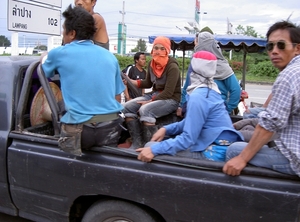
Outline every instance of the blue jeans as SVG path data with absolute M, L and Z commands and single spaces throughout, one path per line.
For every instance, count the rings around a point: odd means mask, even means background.
M 289 161 L 276 147 L 272 148 L 270 148 L 266 145 L 265 144 L 249 162 L 251 164 L 255 166 L 267 168 L 283 173 L 292 175 L 296 175 L 296 174 L 292 169 Z M 234 143 L 228 147 L 226 154 L 226 162 L 234 157 L 239 155 L 246 146 L 249 143 L 243 142 L 236 142 Z
M 244 112 L 243 115 L 243 119 L 256 118 L 258 118 L 258 114 L 262 111 L 266 110 L 265 109 L 264 107 L 256 107 L 252 108 L 249 108 L 250 113 L 248 113 Z
M 169 114 L 173 112 L 178 108 L 179 104 L 180 103 L 172 99 L 162 100 L 156 100 L 146 104 L 142 106 L 136 102 L 139 101 L 146 101 L 151 100 L 152 96 L 152 94 L 145 94 L 144 96 L 138 97 L 129 101 L 124 104 L 124 108 L 123 112 L 126 118 L 127 117 L 134 118 L 138 118 L 138 112 L 140 117 L 140 121 L 143 121 L 151 123 L 155 123 L 157 118 L 168 115 Z

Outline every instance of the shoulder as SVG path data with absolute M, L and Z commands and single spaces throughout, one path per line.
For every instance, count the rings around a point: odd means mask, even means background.
M 92 15 L 97 25 L 98 24 L 103 24 L 104 23 L 104 19 L 99 13 L 95 13 Z

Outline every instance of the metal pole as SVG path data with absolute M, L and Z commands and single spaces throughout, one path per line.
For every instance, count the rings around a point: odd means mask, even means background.
M 122 23 L 121 38 L 121 55 L 125 54 L 123 53 L 124 45 L 124 40 L 125 36 L 124 29 L 124 25 L 125 25 L 124 21 L 125 17 L 124 19 L 125 15 L 125 1 L 123 1 L 123 7 L 122 11 L 119 12 L 122 14 Z

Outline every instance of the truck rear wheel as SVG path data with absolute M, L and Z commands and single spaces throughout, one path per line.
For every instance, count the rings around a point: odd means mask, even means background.
M 156 220 L 152 217 L 150 213 L 141 208 L 136 205 L 124 201 L 114 200 L 109 200 L 107 201 L 100 201 L 93 204 L 86 212 L 83 217 L 82 222 L 135 222 L 139 221 L 148 222 L 156 222 Z

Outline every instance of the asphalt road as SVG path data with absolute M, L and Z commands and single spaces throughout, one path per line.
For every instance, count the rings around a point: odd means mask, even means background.
M 246 92 L 248 93 L 249 97 L 246 101 L 247 105 L 251 105 L 250 104 L 251 101 L 259 103 L 264 103 L 267 98 L 271 92 L 271 85 L 266 85 L 250 84 L 246 84 L 245 87 Z M 23 219 L 19 217 L 13 217 L 5 214 L 1 214 L 0 212 L 0 222 L 30 222 L 30 220 Z

